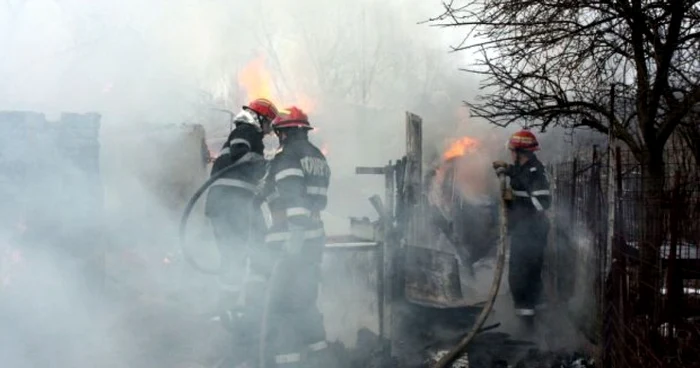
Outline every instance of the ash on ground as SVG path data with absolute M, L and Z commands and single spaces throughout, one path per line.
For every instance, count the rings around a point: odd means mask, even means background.
M 590 368 L 595 367 L 593 359 L 581 352 L 574 352 L 565 350 L 553 351 L 546 351 L 536 347 L 534 343 L 512 339 L 508 334 L 497 332 L 488 332 L 477 336 L 468 349 L 467 354 L 461 357 L 450 366 L 454 368 Z M 433 350 L 427 350 L 423 352 L 426 357 L 423 361 L 409 362 L 400 362 L 400 356 L 389 360 L 382 351 L 388 345 L 388 341 L 380 341 L 379 337 L 368 330 L 361 330 L 358 334 L 358 342 L 355 349 L 348 350 L 340 343 L 333 344 L 334 349 L 341 359 L 348 363 L 344 368 L 409 368 L 430 368 L 443 356 L 447 354 L 447 349 Z

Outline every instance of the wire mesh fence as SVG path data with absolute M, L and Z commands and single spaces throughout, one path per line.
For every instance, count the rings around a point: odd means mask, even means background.
M 700 175 L 691 155 L 685 150 L 668 150 L 662 172 L 651 173 L 632 152 L 618 149 L 609 153 L 593 147 L 590 151 L 569 162 L 559 163 L 550 167 L 553 191 L 553 231 L 551 235 L 546 279 L 555 300 L 586 300 L 588 315 L 579 316 L 588 336 L 599 344 L 604 367 L 688 367 L 695 362 L 700 351 L 700 257 Z

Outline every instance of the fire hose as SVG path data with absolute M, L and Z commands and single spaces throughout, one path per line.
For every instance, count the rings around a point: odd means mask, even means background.
M 212 176 L 204 183 L 200 187 L 193 195 L 187 204 L 182 215 L 179 227 L 179 237 L 180 247 L 184 258 L 189 265 L 196 270 L 202 273 L 212 275 L 218 275 L 222 272 L 221 264 L 215 268 L 208 268 L 201 265 L 196 261 L 192 254 L 188 252 L 186 245 L 186 231 L 188 221 L 194 207 L 199 199 L 214 182 L 242 164 L 249 163 L 251 162 L 242 159 L 226 167 Z
M 497 252 L 496 262 L 496 266 L 490 292 L 487 301 L 470 332 L 455 346 L 435 364 L 434 368 L 446 368 L 462 355 L 474 337 L 478 334 L 489 315 L 492 309 L 499 290 L 503 273 L 505 262 L 505 256 L 507 245 L 507 222 L 505 201 L 507 194 L 506 183 L 504 174 L 499 174 L 500 189 L 499 228 L 500 234 Z
M 200 187 L 193 195 L 187 204 L 181 218 L 179 229 L 179 238 L 181 250 L 184 258 L 189 265 L 196 270 L 205 274 L 214 275 L 218 275 L 222 272 L 221 265 L 215 268 L 208 268 L 199 264 L 187 249 L 186 244 L 186 228 L 193 209 L 199 199 L 215 181 L 239 166 L 244 162 L 238 161 L 213 175 L 204 183 Z M 258 354 L 260 368 L 265 368 L 266 346 L 270 302 L 274 287 L 279 263 L 279 259 L 273 266 L 265 296 L 260 328 L 260 341 Z

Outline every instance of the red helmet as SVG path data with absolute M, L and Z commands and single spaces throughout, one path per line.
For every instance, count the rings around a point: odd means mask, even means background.
M 287 108 L 279 113 L 277 117 L 272 124 L 273 129 L 298 128 L 313 129 L 309 122 L 308 116 L 300 109 L 294 106 Z
M 263 98 L 259 98 L 252 101 L 246 106 L 242 107 L 248 109 L 249 109 L 265 117 L 270 120 L 274 120 L 277 116 L 278 112 L 277 109 L 273 103 L 267 99 Z
M 510 138 L 507 146 L 509 150 L 521 150 L 534 151 L 539 150 L 539 144 L 534 134 L 527 129 L 524 129 L 513 134 Z

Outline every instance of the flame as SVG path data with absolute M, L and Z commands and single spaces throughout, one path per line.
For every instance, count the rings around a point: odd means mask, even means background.
M 261 55 L 248 63 L 238 74 L 238 84 L 245 90 L 247 101 L 253 100 L 257 98 L 266 98 L 274 101 L 275 99 L 272 92 L 273 80 L 270 72 L 265 67 L 265 60 Z
M 275 75 L 266 67 L 265 58 L 262 56 L 258 56 L 242 68 L 238 74 L 238 82 L 239 86 L 245 93 L 247 100 L 243 103 L 259 98 L 266 98 L 273 102 L 280 110 L 286 107 L 292 106 L 296 106 L 308 114 L 316 110 L 318 106 L 317 101 L 304 91 L 297 90 L 283 96 L 276 88 L 275 80 Z M 276 149 L 268 149 L 264 151 L 265 158 L 270 158 L 274 156 Z M 325 156 L 328 154 L 328 146 L 322 143 L 321 150 Z M 315 126 L 312 115 L 312 124 L 315 128 L 310 132 L 313 134 L 319 134 L 319 128 Z M 219 155 L 210 151 L 210 156 L 214 159 Z M 287 95 L 295 96 L 292 98 L 286 98 Z
M 479 147 L 479 143 L 476 139 L 466 136 L 463 137 L 453 142 L 443 154 L 443 160 L 447 161 L 456 158 L 461 157 L 469 153 L 473 152 Z
M 490 179 L 492 176 L 487 153 L 483 151 L 483 143 L 471 137 L 464 136 L 453 141 L 443 153 L 442 160 L 435 169 L 435 176 L 432 180 L 433 188 L 428 199 L 441 210 L 449 212 L 449 207 L 453 204 L 455 191 L 461 193 L 462 198 L 471 198 L 475 195 L 487 194 L 492 186 Z M 449 177 L 452 182 L 449 186 L 453 189 L 445 194 L 443 185 Z
M 238 74 L 238 83 L 241 89 L 245 92 L 246 98 L 246 102 L 259 98 L 265 98 L 270 100 L 277 105 L 279 109 L 289 106 L 297 106 L 307 113 L 315 110 L 317 106 L 316 101 L 310 96 L 302 91 L 294 91 L 290 94 L 296 97 L 292 99 L 284 98 L 276 88 L 274 75 L 266 66 L 264 56 L 258 56 L 243 67 Z

